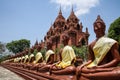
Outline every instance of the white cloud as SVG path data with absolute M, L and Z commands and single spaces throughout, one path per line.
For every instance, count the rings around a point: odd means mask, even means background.
M 97 5 L 98 5 L 100 0 L 51 0 L 52 3 L 56 3 L 59 7 L 61 4 L 61 6 L 64 10 L 65 11 L 70 8 L 71 8 L 72 5 L 74 8 L 75 14 L 78 16 L 80 16 L 84 14 L 89 13 L 89 12 L 91 8 L 96 6 Z

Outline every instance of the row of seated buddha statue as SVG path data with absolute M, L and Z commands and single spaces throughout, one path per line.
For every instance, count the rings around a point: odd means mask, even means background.
M 26 55 L 21 58 L 15 58 L 16 61 L 18 61 L 14 63 L 19 63 L 17 65 L 24 68 L 31 70 L 35 70 L 39 72 L 48 72 L 48 70 L 50 74 L 75 74 L 76 68 L 74 65 L 74 64 L 76 60 L 76 56 L 72 47 L 70 46 L 65 46 L 62 50 L 61 48 L 60 55 L 60 61 L 56 62 L 54 62 L 54 54 L 55 54 L 52 50 L 48 50 L 45 55 L 45 60 L 43 60 L 43 58 L 42 53 L 38 51 L 34 57 L 34 54 Z M 81 61 L 82 63 L 82 60 Z
M 72 47 L 67 45 L 62 49 L 61 49 L 59 53 L 60 55 L 60 61 L 56 62 L 54 62 L 54 54 L 55 54 L 52 50 L 48 50 L 45 55 L 45 60 L 43 60 L 43 58 L 42 54 L 38 51 L 38 52 L 35 56 L 31 54 L 29 57 L 30 58 L 25 62 L 23 63 L 27 63 L 22 66 L 24 66 L 24 68 L 27 68 L 31 70 L 35 70 L 39 72 L 49 72 L 49 75 L 75 75 L 75 76 L 74 80 L 120 80 L 120 66 L 117 65 L 120 63 L 120 59 L 119 46 L 118 42 L 112 39 L 105 36 L 105 29 L 106 27 L 104 21 L 100 18 L 99 14 L 96 20 L 93 25 L 94 25 L 94 31 L 96 35 L 96 39 L 88 46 L 89 50 L 89 57 L 88 61 L 83 63 L 83 64 L 76 66 L 75 67 L 75 62 L 77 61 L 75 53 Z M 28 61 L 28 65 L 27 62 L 27 61 Z

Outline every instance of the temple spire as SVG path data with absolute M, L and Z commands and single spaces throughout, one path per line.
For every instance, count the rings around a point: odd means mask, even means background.
M 89 34 L 88 29 L 86 26 L 86 34 Z
M 69 18 L 68 16 L 68 20 L 76 20 L 76 22 L 77 24 L 79 20 L 74 13 L 73 6 L 72 7 L 71 12 Z
M 38 45 L 38 40 L 36 39 L 35 45 Z
M 74 13 L 73 8 L 73 4 L 72 6 L 72 11 L 70 12 Z
M 62 14 L 61 5 L 60 8 L 59 13 L 54 23 L 60 21 L 65 21 L 65 19 Z
M 60 9 L 59 14 L 62 14 L 61 8 L 61 4 L 60 6 Z

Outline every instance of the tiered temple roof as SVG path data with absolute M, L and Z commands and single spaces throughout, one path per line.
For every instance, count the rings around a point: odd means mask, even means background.
M 56 18 L 54 22 L 51 26 L 46 35 L 44 39 L 46 44 L 47 44 L 47 49 L 51 49 L 55 50 L 56 48 L 60 47 L 61 44 L 65 45 L 63 46 L 67 45 L 71 45 L 78 46 L 86 45 L 88 44 L 88 40 L 89 34 L 88 29 L 87 27 L 85 32 L 82 31 L 83 26 L 82 23 L 79 23 L 79 20 L 75 14 L 73 10 L 73 7 L 70 14 L 70 16 L 66 19 L 64 18 L 62 14 L 61 7 L 57 17 Z

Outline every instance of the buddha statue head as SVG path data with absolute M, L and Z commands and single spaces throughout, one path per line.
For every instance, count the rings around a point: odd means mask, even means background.
M 52 50 L 48 50 L 45 55 L 45 57 L 46 63 L 51 64 L 54 62 L 54 52 Z
M 23 57 L 22 55 L 21 62 L 23 63 L 25 59 L 24 55 Z
M 29 59 L 28 60 L 28 55 L 25 55 L 24 63 L 28 63 Z
M 33 55 L 32 53 L 29 57 L 29 63 L 33 63 L 33 62 L 35 59 L 34 53 Z
M 99 38 L 105 35 L 105 30 L 106 26 L 104 22 L 101 18 L 100 15 L 98 15 L 96 20 L 93 25 L 94 27 L 94 32 L 96 33 L 96 37 Z
M 34 64 L 39 63 L 41 63 L 43 61 L 43 57 L 41 52 L 38 52 L 35 56 L 35 61 L 33 62 Z

